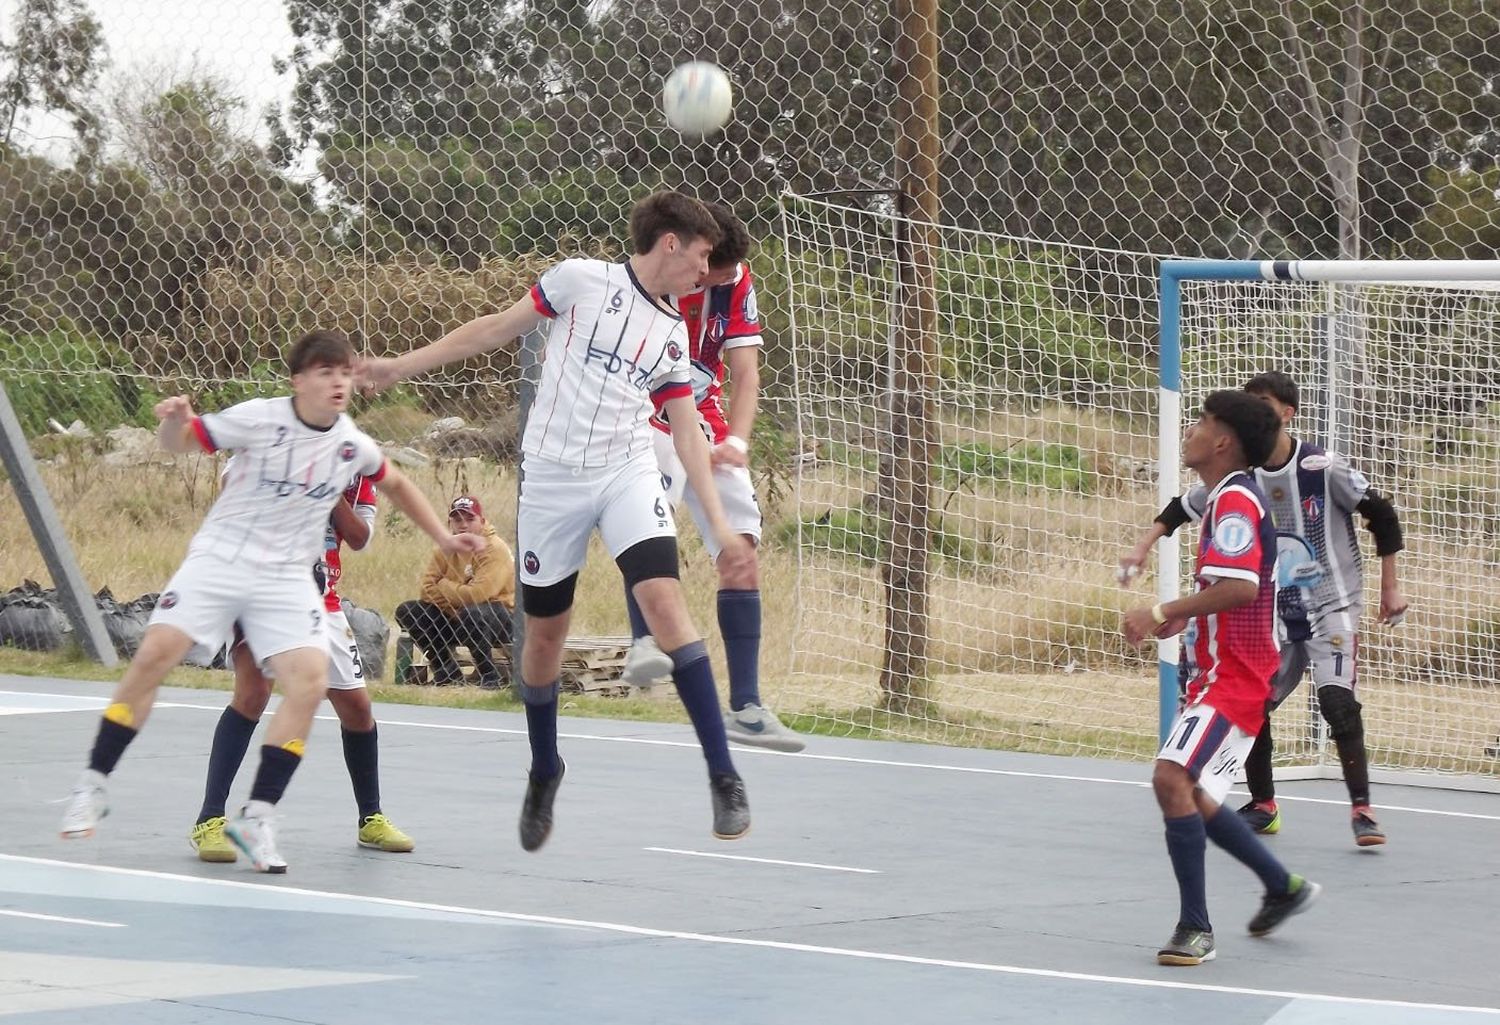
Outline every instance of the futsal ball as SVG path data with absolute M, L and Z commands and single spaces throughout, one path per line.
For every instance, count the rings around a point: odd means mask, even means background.
M 670 125 L 684 135 L 695 136 L 706 135 L 721 129 L 730 117 L 733 95 L 731 83 L 724 71 L 712 63 L 699 61 L 682 64 L 674 69 L 666 79 L 663 94 L 663 106 L 666 119 Z

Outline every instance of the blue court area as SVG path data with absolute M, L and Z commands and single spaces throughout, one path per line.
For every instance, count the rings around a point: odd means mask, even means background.
M 224 693 L 170 689 L 110 783 L 111 814 L 93 840 L 62 842 L 54 830 L 109 691 L 105 685 L 0 676 L 0 1023 L 23 1025 L 328 1023 L 809 1023 L 1018 1022 L 1447 1025 L 1500 1021 L 1500 974 L 1494 969 L 1500 796 L 1385 787 L 1376 790 L 1388 847 L 1355 849 L 1338 783 L 1284 784 L 1284 833 L 1270 840 L 1292 868 L 1326 885 L 1322 902 L 1262 941 L 1243 931 L 1259 900 L 1252 875 L 1211 848 L 1209 884 L 1220 958 L 1197 968 L 1158 968 L 1153 956 L 1176 920 L 1176 894 L 1144 765 L 814 737 L 801 756 L 736 751 L 755 817 L 751 836 L 735 844 L 713 841 L 704 765 L 688 727 L 564 718 L 563 752 L 569 764 L 552 841 L 537 855 L 520 851 L 515 829 L 528 754 L 520 715 L 402 706 L 380 706 L 384 809 L 418 841 L 414 854 L 388 855 L 355 846 L 355 815 L 333 722 L 322 721 L 280 813 L 280 846 L 291 867 L 282 877 L 198 862 L 185 839 L 199 805 L 205 758 Z

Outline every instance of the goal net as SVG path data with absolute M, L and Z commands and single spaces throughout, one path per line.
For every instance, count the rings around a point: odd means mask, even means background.
M 1371 764 L 1386 769 L 1491 774 L 1500 769 L 1496 748 L 1500 717 L 1495 705 L 1500 596 L 1495 570 L 1500 553 L 1495 526 L 1500 505 L 1500 375 L 1500 263 L 1472 262 L 1337 262 L 1196 264 L 1207 277 L 1183 279 L 1175 310 L 1180 323 L 1182 419 L 1187 422 L 1205 394 L 1272 368 L 1288 371 L 1300 384 L 1301 404 L 1291 432 L 1341 453 L 1397 506 L 1407 547 L 1396 559 L 1398 579 L 1411 611 L 1397 628 L 1377 625 L 1381 568 L 1359 518 L 1365 576 L 1365 611 L 1359 636 L 1357 695 L 1363 704 Z M 1335 753 L 1325 735 L 1313 686 L 1304 686 L 1276 715 L 1276 743 L 1282 760 L 1340 776 Z M 1172 318 L 1170 288 L 1162 315 Z M 1256 280 L 1222 280 L 1247 272 Z M 1307 515 L 1333 515 L 1333 510 L 1313 509 Z
M 891 212 L 790 197 L 783 205 L 800 445 L 796 518 L 783 529 L 799 550 L 796 627 L 787 705 L 858 734 L 867 732 L 948 742 L 989 743 L 1047 752 L 1143 758 L 1155 749 L 1156 678 L 1148 658 L 1126 647 L 1118 629 L 1119 611 L 1150 592 L 1121 590 L 1112 575 L 1116 558 L 1155 513 L 1154 366 L 1148 356 L 1153 328 L 1154 263 L 1142 255 L 1047 244 L 943 227 L 935 251 L 938 373 L 925 386 L 934 434 L 930 475 L 928 664 L 917 702 L 893 702 L 880 680 L 889 605 L 881 568 L 891 558 L 891 373 L 900 307 L 897 266 L 905 258 L 901 220 Z
M 1159 465 L 1157 259 L 1145 255 L 1048 244 L 942 227 L 935 252 L 938 371 L 927 394 L 932 427 L 928 662 L 919 702 L 896 705 L 882 689 L 891 518 L 883 468 L 893 450 L 890 389 L 899 305 L 900 220 L 889 211 L 790 197 L 783 204 L 800 444 L 796 522 L 786 528 L 800 551 L 788 705 L 855 735 L 871 733 L 1093 756 L 1147 757 L 1155 750 L 1159 708 L 1155 653 L 1129 650 L 1119 636 L 1119 612 L 1153 594 L 1155 568 L 1128 590 L 1114 581 L 1115 562 L 1159 510 L 1162 496 L 1186 486 L 1174 444 L 1206 393 L 1272 368 L 1290 372 L 1304 389 L 1299 435 L 1347 454 L 1396 505 L 1407 537 L 1398 572 L 1412 611 L 1400 628 L 1377 627 L 1379 564 L 1362 529 L 1367 591 L 1358 682 L 1377 779 L 1410 770 L 1493 779 L 1499 714 L 1493 708 L 1500 588 L 1494 581 L 1496 507 L 1500 490 L 1495 344 L 1500 292 L 1480 281 L 1354 282 L 1184 281 L 1179 304 L 1181 395 L 1166 428 L 1172 465 Z M 1307 686 L 1278 713 L 1278 764 L 1338 775 Z M 1163 547 L 1169 589 L 1185 584 L 1184 545 Z

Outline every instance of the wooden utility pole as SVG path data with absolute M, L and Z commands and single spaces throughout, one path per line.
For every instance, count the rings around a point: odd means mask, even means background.
M 883 566 L 886 601 L 885 655 L 881 678 L 882 707 L 901 714 L 923 714 L 926 701 L 931 526 L 930 488 L 935 436 L 931 392 L 937 369 L 937 318 L 934 259 L 937 244 L 939 139 L 938 0 L 895 0 L 900 25 L 895 52 L 897 144 L 895 173 L 899 186 L 898 283 L 897 327 L 890 376 L 890 450 L 882 465 L 889 467 L 892 500 L 888 557 Z

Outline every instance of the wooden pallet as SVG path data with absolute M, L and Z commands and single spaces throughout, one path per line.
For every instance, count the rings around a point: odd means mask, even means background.
M 639 690 L 620 679 L 631 642 L 629 636 L 570 636 L 565 646 L 560 677 L 561 690 L 566 693 L 587 693 L 605 696 L 627 696 Z M 428 683 L 430 669 L 421 650 L 413 647 L 407 678 L 396 682 L 423 684 Z M 462 645 L 455 648 L 455 660 L 464 676 L 466 684 L 478 684 L 472 654 Z M 506 685 L 513 680 L 509 649 L 496 648 L 492 653 Z M 403 634 L 397 637 L 398 652 L 402 646 L 411 644 L 410 638 Z

